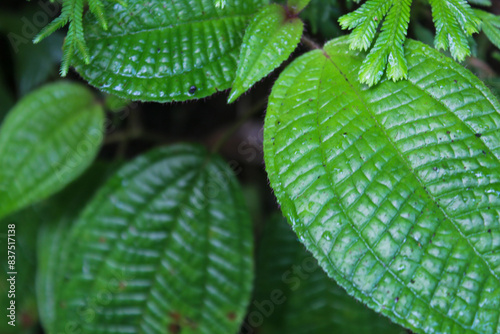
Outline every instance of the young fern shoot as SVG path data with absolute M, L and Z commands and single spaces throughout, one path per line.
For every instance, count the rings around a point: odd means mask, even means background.
M 350 39 L 350 48 L 365 51 L 371 48 L 359 71 L 359 78 L 362 83 L 372 86 L 380 81 L 386 68 L 388 78 L 395 81 L 406 78 L 408 73 L 406 61 L 404 57 L 403 46 L 406 36 L 410 19 L 410 8 L 413 0 L 367 0 L 359 9 L 340 18 L 339 23 L 343 29 L 353 29 Z M 461 61 L 471 53 L 467 38 L 480 30 L 481 20 L 474 12 L 466 0 L 429 0 L 432 8 L 433 20 L 436 27 L 435 45 L 437 49 L 450 50 L 451 54 L 456 60 Z M 377 37 L 377 29 L 381 23 L 381 29 Z M 482 0 L 483 5 L 488 3 Z
M 34 39 L 34 43 L 38 43 L 50 35 L 57 30 L 69 23 L 68 32 L 63 47 L 63 55 L 60 73 L 63 77 L 67 75 L 72 58 L 76 50 L 80 52 L 85 62 L 90 64 L 90 59 L 84 37 L 83 20 L 84 7 L 87 2 L 89 9 L 98 19 L 103 29 L 107 30 L 107 25 L 103 11 L 103 5 L 101 0 L 63 0 L 61 14 L 42 30 Z M 122 0 L 114 0 L 123 5 Z

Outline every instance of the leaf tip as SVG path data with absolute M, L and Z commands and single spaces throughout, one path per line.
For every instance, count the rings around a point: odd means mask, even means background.
M 242 94 L 240 90 L 236 88 L 236 90 L 234 87 L 232 88 L 227 101 L 229 105 L 235 102 L 241 95 Z

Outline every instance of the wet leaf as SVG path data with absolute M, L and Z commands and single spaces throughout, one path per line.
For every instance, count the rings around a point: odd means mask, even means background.
M 94 158 L 102 142 L 104 117 L 102 108 L 95 100 L 91 91 L 80 85 L 67 82 L 61 82 L 45 86 L 29 94 L 15 105 L 8 114 L 0 129 L 0 217 L 47 197 L 58 191 L 81 174 Z
M 229 104 L 233 102 L 253 85 L 271 72 L 290 56 L 298 44 L 302 35 L 303 29 L 303 22 L 297 17 L 289 17 L 285 8 L 277 4 L 272 4 L 263 8 L 255 17 L 251 22 L 245 34 L 241 50 L 239 63 L 233 87 L 228 100 Z
M 409 40 L 405 46 L 408 63 L 408 80 L 395 83 L 386 79 L 371 90 L 357 82 L 357 72 L 363 59 L 362 54 L 349 50 L 348 39 L 342 38 L 328 43 L 323 50 L 312 51 L 299 58 L 282 73 L 271 93 L 265 124 L 265 154 L 266 168 L 273 188 L 284 213 L 301 240 L 317 259 L 326 272 L 352 295 L 392 320 L 419 333 L 498 333 L 500 291 L 500 104 L 484 84 L 464 68 L 422 43 Z
M 369 309 L 351 297 L 324 272 L 310 253 L 306 251 L 283 217 L 275 215 L 267 223 L 258 250 L 255 300 L 249 312 L 270 313 L 269 317 L 265 318 L 261 326 L 256 326 L 262 334 L 280 333 L 295 334 L 329 334 L 333 333 L 354 334 L 405 334 L 406 330 L 394 324 L 388 319 Z M 257 325 L 255 317 L 247 317 L 247 323 Z
M 240 188 L 231 170 L 220 158 L 211 155 L 198 146 L 178 145 L 154 150 L 125 165 L 104 185 L 85 208 L 69 236 L 67 261 L 63 266 L 64 281 L 57 293 L 55 330 L 60 333 L 69 322 L 84 333 L 204 333 L 234 333 L 238 330 L 250 296 L 252 280 L 252 234 L 249 214 L 245 206 Z
M 81 58 L 76 65 L 77 71 L 92 85 L 106 92 L 131 100 L 167 102 L 172 101 L 182 101 L 205 97 L 229 88 L 234 79 L 237 66 L 237 59 L 247 23 L 263 4 L 266 0 L 227 0 L 224 6 L 217 7 L 214 1 L 202 1 L 174 0 L 168 3 L 158 0 L 145 1 L 137 0 L 125 0 L 126 7 L 109 1 L 105 6 L 104 15 L 109 27 L 107 31 L 100 26 L 94 16 L 86 15 L 84 26 L 90 61 L 88 65 Z

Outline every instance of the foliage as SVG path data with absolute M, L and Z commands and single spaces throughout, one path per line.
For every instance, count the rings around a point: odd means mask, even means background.
M 300 243 L 284 218 L 277 214 L 271 217 L 266 225 L 257 255 L 257 270 L 255 300 L 262 304 L 278 291 L 282 292 L 281 304 L 275 306 L 275 310 L 269 318 L 265 319 L 260 332 L 264 334 L 282 332 L 290 334 L 311 333 L 369 333 L 402 334 L 403 329 L 359 303 L 351 297 L 325 274 L 312 256 Z M 258 309 L 255 303 L 250 312 Z M 278 263 L 275 259 L 280 259 Z
M 0 218 L 23 207 L 45 198 L 61 189 L 82 173 L 95 157 L 103 137 L 103 110 L 85 86 L 62 82 L 46 86 L 26 96 L 11 110 L 0 128 L 0 204 Z
M 361 62 L 360 52 L 348 51 L 348 39 L 342 38 L 325 44 L 324 51 L 313 51 L 299 58 L 282 73 L 273 88 L 266 117 L 264 143 L 266 166 L 270 181 L 283 211 L 301 240 L 319 261 L 327 273 L 356 298 L 400 324 L 417 332 L 433 332 L 456 333 L 468 330 L 475 333 L 498 333 L 497 322 L 500 311 L 488 301 L 500 299 L 500 185 L 500 104 L 481 82 L 466 70 L 423 44 L 416 42 L 407 42 L 408 80 L 396 83 L 386 79 L 374 89 L 365 90 L 357 81 L 355 73 Z
M 90 59 L 84 37 L 83 19 L 84 5 L 88 3 L 90 10 L 95 16 L 104 30 L 109 29 L 104 14 L 104 7 L 101 0 L 62 0 L 62 10 L 61 15 L 54 20 L 41 31 L 34 39 L 34 43 L 38 43 L 57 30 L 69 23 L 68 33 L 63 46 L 63 53 L 61 69 L 61 76 L 66 76 L 75 51 L 78 50 L 82 55 L 86 64 L 90 63 Z M 115 1 L 122 3 L 120 0 Z
M 0 43 L 11 42 L 10 53 L 0 54 L 0 220 L 16 232 L 15 243 L 3 237 L 1 247 L 15 250 L 16 264 L 7 258 L 0 259 L 4 269 L 1 301 L 4 311 L 9 303 L 7 273 L 17 269 L 16 326 L 0 324 L 1 333 L 40 333 L 39 323 L 45 333 L 146 333 L 163 334 L 196 333 L 358 333 L 500 334 L 500 103 L 486 85 L 498 93 L 500 28 L 497 3 L 487 0 L 429 0 L 430 4 L 409 0 L 291 0 L 268 4 L 268 0 L 62 0 L 62 14 L 40 32 L 36 42 L 69 24 L 64 45 L 61 32 L 36 45 L 30 44 L 42 13 L 34 2 L 26 11 L 0 13 Z M 52 82 L 57 63 L 68 80 Z M 352 34 L 322 43 L 340 34 L 338 23 Z M 276 212 L 279 207 L 291 226 Z M 67 72 L 72 65 L 80 76 Z
M 233 83 L 228 102 L 232 103 L 243 93 L 249 89 L 255 83 L 267 75 L 289 57 L 296 47 L 300 40 L 303 30 L 303 22 L 297 17 L 288 18 L 285 8 L 277 4 L 273 4 L 265 7 L 258 13 L 252 21 L 247 29 L 243 40 L 238 68 L 236 74 L 236 78 Z
M 228 0 L 224 7 L 217 7 L 212 1 L 194 2 L 186 0 L 175 0 L 168 6 L 159 0 L 144 1 L 140 0 L 126 0 L 125 5 L 106 6 L 104 17 L 112 29 L 107 30 L 98 24 L 99 18 L 87 16 L 85 22 L 87 29 L 86 37 L 88 48 L 88 57 L 84 55 L 77 59 L 77 71 L 91 84 L 109 93 L 128 99 L 159 102 L 182 101 L 209 96 L 219 91 L 229 88 L 234 79 L 238 56 L 245 28 L 250 18 L 264 2 L 263 0 Z M 190 13 L 181 17 L 178 13 Z
M 359 70 L 359 77 L 360 81 L 372 86 L 380 81 L 387 65 L 387 77 L 396 81 L 407 77 L 407 62 L 403 55 L 403 45 L 407 32 L 410 19 L 410 7 L 413 0 L 367 0 L 367 2 L 357 10 L 340 18 L 339 22 L 344 29 L 354 29 L 350 37 L 350 48 L 354 50 L 371 50 Z M 450 50 L 452 57 L 459 61 L 463 61 L 470 53 L 468 37 L 480 31 L 481 20 L 472 9 L 466 0 L 428 0 L 432 7 L 432 15 L 436 30 L 435 45 L 437 49 Z M 485 26 L 489 26 L 491 18 L 487 18 Z M 380 33 L 377 37 L 377 28 L 381 25 Z M 489 2 L 481 2 L 481 4 L 490 6 Z

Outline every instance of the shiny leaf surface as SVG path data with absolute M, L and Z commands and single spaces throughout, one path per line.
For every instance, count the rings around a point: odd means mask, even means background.
M 101 144 L 104 119 L 102 108 L 95 100 L 91 91 L 80 85 L 67 82 L 60 82 L 43 87 L 26 96 L 10 111 L 0 129 L 0 217 L 37 201 L 45 198 L 61 189 L 79 175 L 93 160 Z
M 273 311 L 270 317 L 265 319 L 263 325 L 259 327 L 259 333 L 266 334 L 278 333 L 297 334 L 329 334 L 333 333 L 352 334 L 406 334 L 405 330 L 394 324 L 388 319 L 374 312 L 352 298 L 325 273 L 311 254 L 305 250 L 285 220 L 281 215 L 275 215 L 267 224 L 260 243 L 258 253 L 256 285 L 256 297 L 257 305 L 263 305 L 270 309 L 269 302 L 274 301 Z M 261 312 L 254 303 L 250 313 L 256 311 Z
M 229 103 L 233 102 L 254 84 L 271 72 L 290 56 L 298 44 L 302 35 L 303 29 L 303 23 L 298 17 L 288 18 L 285 8 L 277 4 L 272 4 L 263 8 L 255 17 L 250 24 L 244 36 L 237 73 L 229 99 Z
M 351 294 L 375 310 L 418 333 L 500 333 L 500 107 L 498 101 L 476 77 L 450 59 L 419 42 L 408 41 L 405 47 L 408 64 L 408 80 L 395 83 L 385 79 L 372 90 L 360 85 L 356 73 L 363 59 L 362 54 L 349 50 L 348 39 L 341 38 L 299 58 L 282 73 L 271 94 L 265 124 L 265 156 L 267 172 L 281 208 L 301 240 L 319 261 L 326 272 Z
M 174 0 L 168 3 L 158 0 L 145 1 L 137 0 L 125 0 L 126 7 L 108 1 L 104 13 L 109 29 L 105 30 L 99 25 L 96 17 L 87 15 L 84 23 L 86 42 L 88 47 L 90 60 L 88 65 L 81 59 L 76 66 L 78 72 L 92 85 L 104 91 L 127 99 L 159 102 L 182 101 L 205 97 L 229 88 L 234 79 L 237 66 L 237 60 L 245 29 L 249 20 L 263 4 L 265 0 L 227 0 L 224 6 L 216 6 L 215 1 L 202 1 Z
M 57 292 L 56 332 L 61 332 L 69 322 L 84 333 L 236 333 L 243 318 L 250 295 L 252 279 L 252 235 L 248 212 L 245 206 L 239 186 L 230 169 L 220 158 L 210 155 L 198 146 L 178 145 L 152 151 L 127 164 L 104 185 L 84 210 L 69 237 L 68 260 L 63 266 L 64 283 Z

